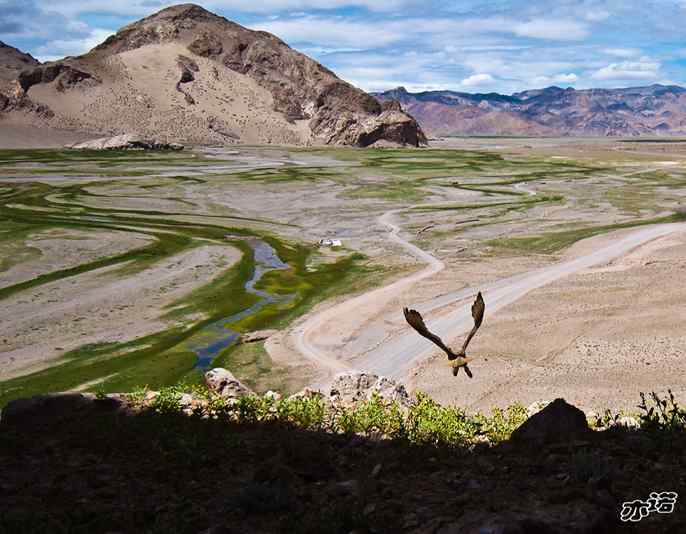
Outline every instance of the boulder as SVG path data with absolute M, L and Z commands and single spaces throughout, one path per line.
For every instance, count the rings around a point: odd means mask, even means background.
M 278 332 L 278 330 L 272 329 L 267 329 L 265 330 L 255 331 L 253 332 L 245 333 L 240 336 L 240 343 L 251 343 L 265 340 Z
M 546 400 L 544 401 L 536 401 L 530 404 L 527 408 L 527 418 L 531 418 L 534 415 L 539 412 L 547 406 L 553 401 L 551 400 Z
M 223 397 L 229 399 L 237 399 L 245 396 L 254 394 L 254 392 L 242 383 L 228 370 L 221 368 L 216 368 L 209 371 L 205 374 L 205 383 L 209 389 Z
M 179 144 L 162 142 L 158 140 L 146 139 L 134 134 L 123 134 L 112 137 L 101 138 L 73 145 L 69 148 L 80 150 L 177 150 L 181 150 L 185 147 Z
M 562 398 L 558 398 L 546 406 L 540 411 L 532 416 L 513 432 L 511 439 L 513 443 L 533 443 L 538 444 L 587 438 L 592 432 L 588 426 L 585 414 L 578 408 L 569 404 Z
M 376 392 L 383 401 L 395 401 L 407 408 L 410 404 L 410 398 L 404 386 L 389 378 L 369 373 L 360 372 L 358 373 L 342 373 L 336 376 L 331 384 L 329 396 L 331 401 L 344 405 L 353 405 L 359 402 L 371 399 Z

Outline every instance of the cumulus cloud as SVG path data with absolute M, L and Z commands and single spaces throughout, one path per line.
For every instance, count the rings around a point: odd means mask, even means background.
M 464 87 L 471 87 L 482 86 L 493 82 L 496 80 L 490 74 L 486 73 L 481 73 L 472 75 L 462 80 L 461 85 Z
M 579 77 L 574 73 L 561 73 L 556 75 L 548 76 L 538 76 L 534 77 L 531 81 L 531 86 L 536 87 L 547 86 L 556 84 L 569 85 L 574 84 L 579 81 Z
M 627 61 L 616 63 L 612 63 L 604 67 L 597 70 L 591 74 L 591 78 L 595 80 L 655 80 L 658 76 L 658 72 L 661 66 L 659 62 L 646 59 L 638 61 Z

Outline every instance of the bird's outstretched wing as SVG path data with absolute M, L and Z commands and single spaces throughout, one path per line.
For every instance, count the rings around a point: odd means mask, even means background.
M 419 312 L 413 309 L 409 309 L 405 307 L 403 310 L 406 320 L 411 327 L 416 330 L 419 334 L 428 339 L 445 351 L 449 359 L 454 359 L 455 357 L 454 353 L 445 345 L 439 337 L 429 331 L 425 324 L 421 315 Z
M 471 340 L 481 325 L 482 324 L 485 310 L 485 304 L 481 292 L 479 292 L 471 308 L 472 314 L 474 321 L 474 326 L 467 337 L 463 345 L 461 353 L 464 355 L 469 344 Z

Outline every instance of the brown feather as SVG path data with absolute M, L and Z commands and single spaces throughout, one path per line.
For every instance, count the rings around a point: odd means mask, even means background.
M 420 313 L 413 309 L 403 308 L 404 315 L 409 325 L 421 335 L 431 341 L 443 350 L 447 354 L 449 359 L 453 360 L 456 356 L 449 347 L 446 346 L 439 337 L 432 333 L 428 330 Z
M 481 292 L 479 292 L 473 304 L 471 309 L 474 322 L 474 326 L 467 337 L 463 345 L 462 349 L 461 354 L 465 354 L 468 346 L 471 340 L 477 332 L 483 321 L 484 314 L 485 310 L 485 304 Z

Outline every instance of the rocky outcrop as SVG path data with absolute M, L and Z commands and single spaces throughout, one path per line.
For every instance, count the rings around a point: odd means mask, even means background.
M 207 372 L 204 377 L 206 386 L 212 391 L 227 399 L 238 399 L 245 396 L 255 394 L 252 390 L 243 384 L 228 370 L 221 368 L 216 368 Z
M 24 92 L 17 81 L 18 77 L 23 70 L 31 69 L 41 64 L 29 54 L 24 53 L 19 50 L 0 41 L 0 112 L 7 111 L 18 110 L 22 105 L 26 106 L 26 102 L 21 103 L 24 99 Z
M 156 140 L 145 139 L 134 134 L 125 134 L 112 137 L 96 139 L 73 145 L 69 148 L 80 150 L 175 150 L 173 151 L 183 150 L 184 146 L 176 143 L 168 143 Z
M 272 329 L 263 330 L 245 333 L 241 335 L 239 339 L 240 343 L 252 343 L 265 340 L 277 333 L 278 333 L 278 330 Z
M 357 373 L 341 373 L 335 377 L 329 389 L 329 398 L 332 402 L 347 406 L 351 406 L 361 401 L 370 400 L 375 394 L 384 401 L 397 402 L 402 406 L 408 407 L 411 402 L 408 393 L 403 385 L 389 378 L 369 373 L 361 372 Z
M 24 92 L 28 92 L 31 87 L 38 84 L 49 84 L 56 80 L 56 90 L 63 91 L 74 87 L 86 80 L 98 84 L 99 80 L 89 73 L 66 64 L 59 62 L 58 63 L 48 64 L 37 67 L 33 69 L 22 71 L 17 78 L 21 87 Z
M 177 64 L 182 72 L 179 80 L 176 85 L 176 90 L 184 95 L 185 102 L 193 106 L 195 104 L 195 100 L 188 92 L 184 91 L 182 84 L 190 83 L 196 79 L 194 73 L 199 72 L 199 68 L 196 62 L 186 56 L 180 55 L 177 60 Z
M 336 375 L 329 387 L 323 390 L 313 389 L 308 387 L 290 396 L 289 400 L 321 398 L 328 406 L 353 407 L 362 402 L 370 400 L 375 396 L 386 402 L 397 402 L 402 408 L 409 408 L 411 400 L 404 385 L 389 378 L 371 373 L 359 372 L 345 372 Z
M 362 130 L 357 137 L 354 144 L 358 146 L 367 146 L 375 144 L 382 141 L 399 145 L 408 145 L 417 147 L 427 144 L 427 140 L 423 132 L 414 118 L 404 112 L 390 109 L 383 112 L 378 116 L 367 120 L 362 125 Z

